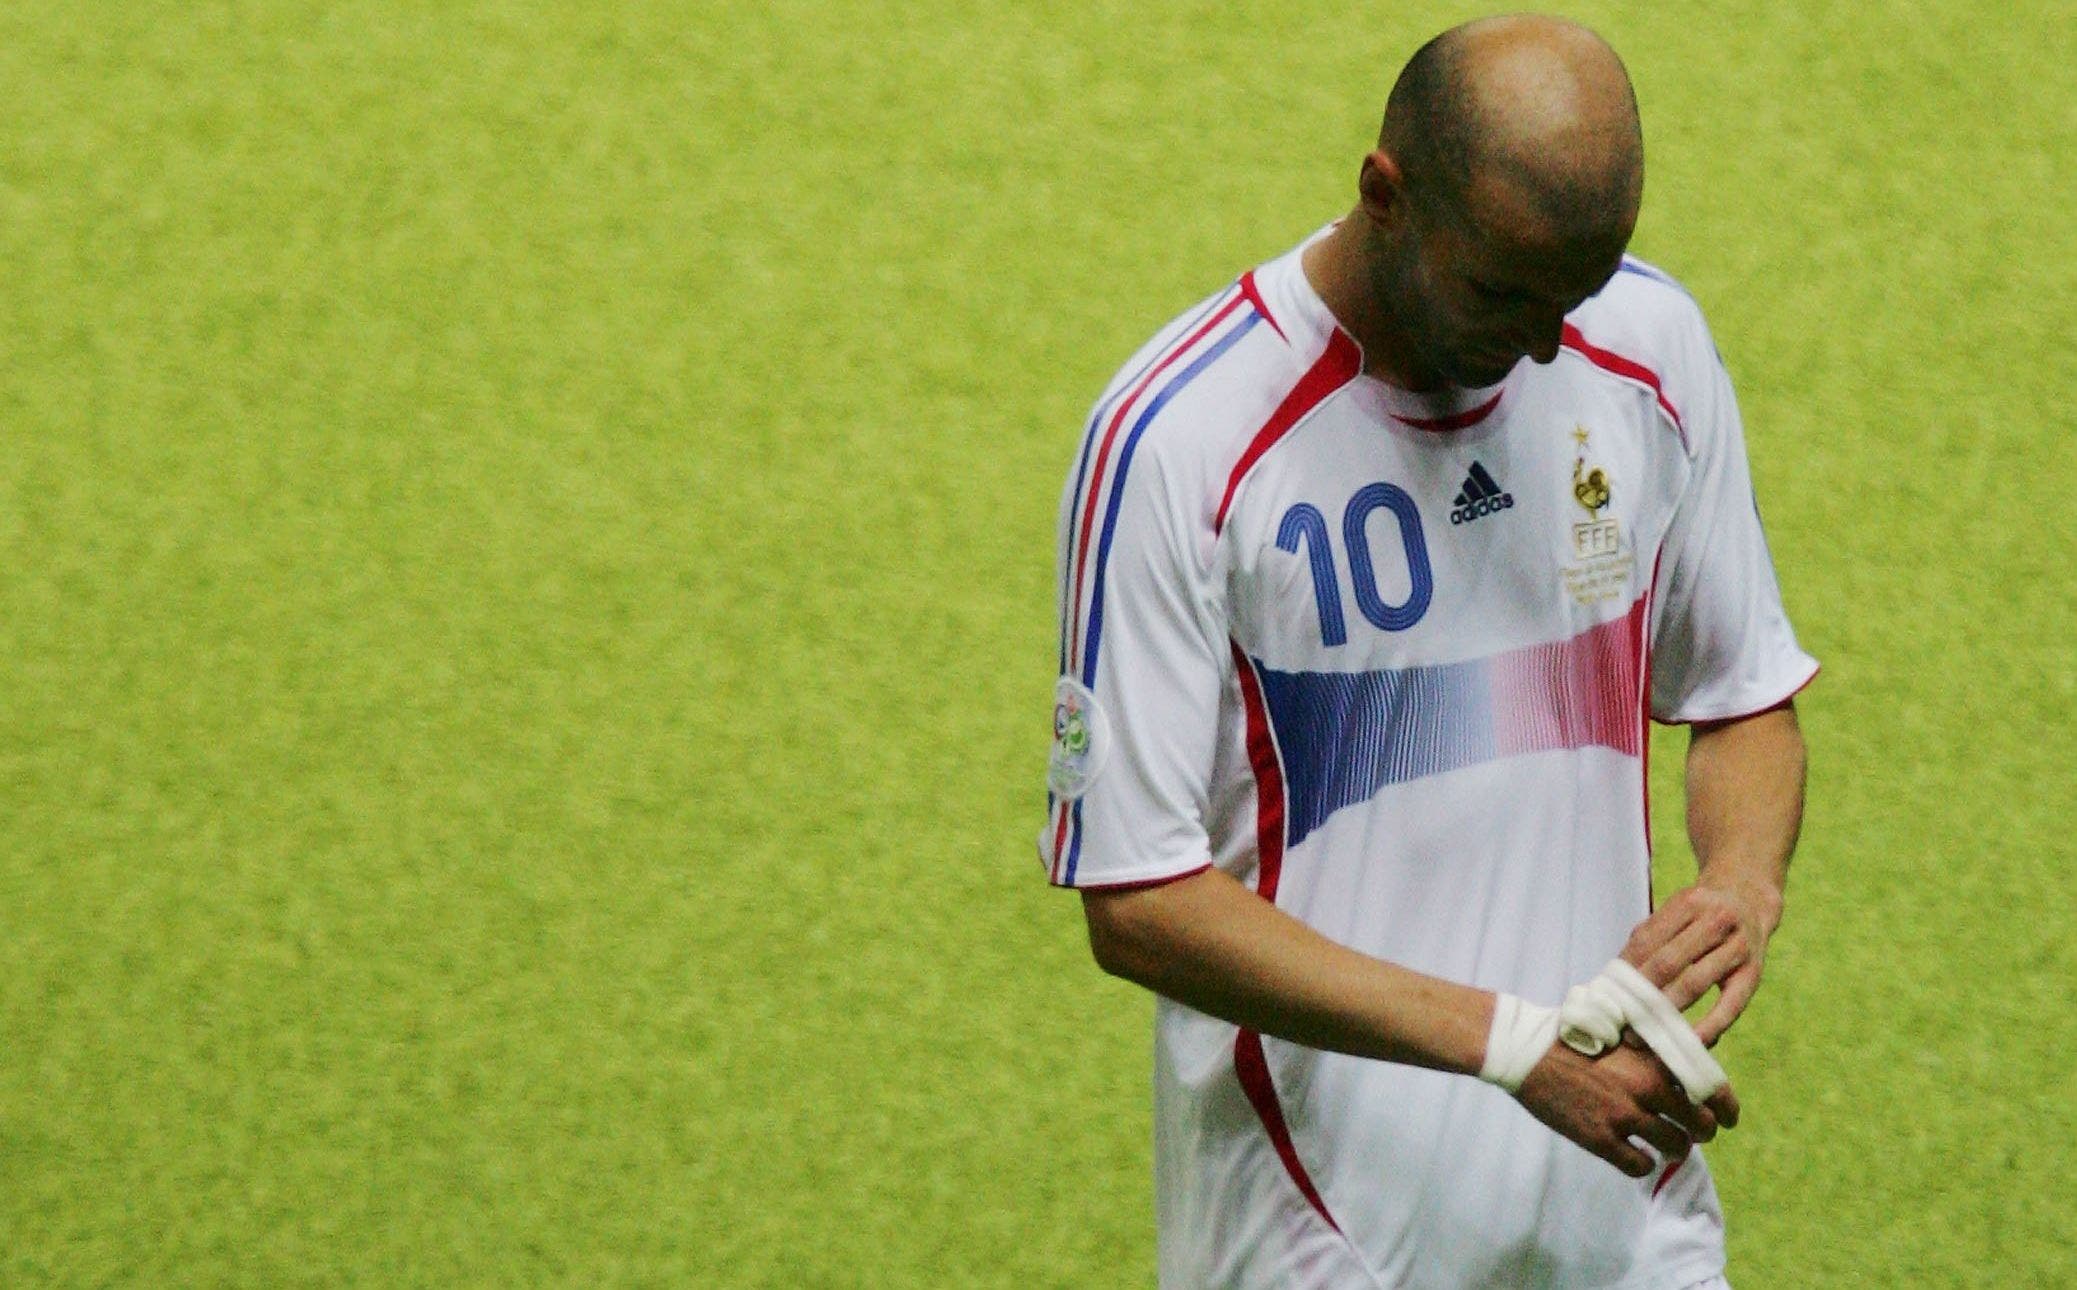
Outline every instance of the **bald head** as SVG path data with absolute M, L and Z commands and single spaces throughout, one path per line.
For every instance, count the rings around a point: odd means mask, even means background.
M 1523 14 L 1479 20 L 1446 31 L 1418 50 L 1399 76 L 1388 101 L 1380 144 L 1399 165 L 1410 193 L 1444 201 L 1461 213 L 1487 198 L 1530 209 L 1546 224 L 1545 233 L 1567 240 L 1625 239 L 1636 218 L 1642 187 L 1643 148 L 1637 106 L 1626 71 L 1614 51 L 1592 31 L 1561 19 Z

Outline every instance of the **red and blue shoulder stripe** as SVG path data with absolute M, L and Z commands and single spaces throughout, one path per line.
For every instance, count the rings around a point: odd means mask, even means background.
M 1258 308 L 1250 274 L 1211 301 L 1176 340 L 1149 358 L 1093 415 L 1085 435 L 1069 517 L 1069 544 L 1063 570 L 1060 675 L 1075 677 L 1093 689 L 1101 638 L 1108 565 L 1132 460 L 1148 427 L 1175 397 L 1268 316 Z M 1072 886 L 1081 846 L 1081 803 L 1077 800 L 1057 803 L 1052 878 Z
M 1086 431 L 1069 512 L 1069 545 L 1063 569 L 1060 673 L 1094 689 L 1102 640 L 1107 574 L 1127 477 L 1143 435 L 1165 406 L 1261 323 L 1267 322 L 1280 338 L 1287 336 L 1269 312 L 1251 271 L 1205 307 L 1174 342 L 1152 356 L 1097 409 Z M 1247 444 L 1232 471 L 1214 519 L 1214 530 L 1221 528 L 1239 483 L 1276 441 L 1360 368 L 1360 351 L 1338 330 L 1324 355 L 1303 376 Z M 1072 885 L 1081 845 L 1081 809 L 1079 800 L 1055 804 L 1054 880 Z

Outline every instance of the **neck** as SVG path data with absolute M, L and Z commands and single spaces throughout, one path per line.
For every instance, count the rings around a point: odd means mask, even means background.
M 1364 211 L 1358 209 L 1305 251 L 1301 264 L 1308 280 L 1339 325 L 1356 340 L 1364 355 L 1364 373 L 1410 391 L 1424 393 L 1443 387 L 1445 382 L 1416 357 L 1407 329 L 1371 285 L 1379 272 L 1377 251 L 1365 241 L 1369 232 Z

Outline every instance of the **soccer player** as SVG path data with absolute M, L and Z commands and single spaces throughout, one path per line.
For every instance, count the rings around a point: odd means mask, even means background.
M 1068 480 L 1060 518 L 1062 636 L 1042 859 L 1053 883 L 1078 890 L 1101 967 L 1157 991 L 1155 1131 L 1160 1278 L 1165 1287 L 1690 1287 L 1722 1284 L 1722 1215 L 1695 1144 L 1736 1120 L 1735 1096 L 1685 1087 L 1652 1050 L 1624 1043 L 1591 1058 L 1558 1042 L 1550 1009 L 1621 956 L 1678 1008 L 1721 988 L 1697 1032 L 1714 1043 L 1753 997 L 1801 815 L 1804 755 L 1790 699 L 1816 672 L 1786 620 L 1752 493 L 1734 393 L 1695 302 L 1665 273 L 1624 255 L 1641 201 L 1642 135 L 1627 73 L 1598 36 L 1553 18 L 1509 17 L 1453 28 L 1418 51 L 1397 80 L 1349 215 L 1185 313 L 1128 362 L 1098 402 Z M 1648 718 L 1693 724 L 1686 773 L 1698 882 L 1652 911 L 1644 755 Z

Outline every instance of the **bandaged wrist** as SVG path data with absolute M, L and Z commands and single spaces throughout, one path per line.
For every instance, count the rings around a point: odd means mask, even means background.
M 1619 1042 L 1624 1026 L 1632 1027 L 1671 1072 L 1693 1104 L 1704 1102 L 1728 1082 L 1729 1078 L 1667 996 L 1625 960 L 1616 959 L 1594 980 L 1570 990 L 1560 1010 L 1560 1039 L 1571 1049 L 1592 1057 Z
M 1514 995 L 1498 992 L 1479 1078 L 1513 1093 L 1518 1092 L 1523 1081 L 1558 1039 L 1558 1010 L 1530 1003 Z

